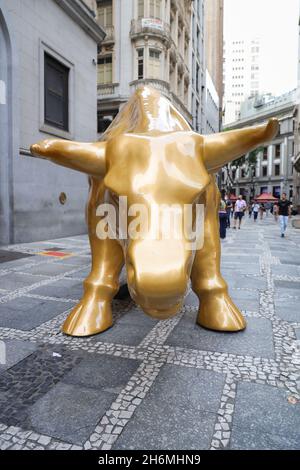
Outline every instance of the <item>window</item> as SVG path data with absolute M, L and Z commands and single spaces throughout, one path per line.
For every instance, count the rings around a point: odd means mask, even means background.
M 51 56 L 46 53 L 44 55 L 44 120 L 46 124 L 68 131 L 69 127 L 69 69 Z
M 246 176 L 245 168 L 244 170 L 242 167 L 241 172 L 241 178 L 245 178 Z
M 144 0 L 138 0 L 138 19 L 140 19 L 144 17 Z
M 106 56 L 108 57 L 103 57 L 98 59 L 98 83 L 101 84 L 105 84 L 112 83 L 112 56 Z
M 263 194 L 269 193 L 268 192 L 268 187 L 261 187 L 260 189 L 260 193 Z
M 144 49 L 138 49 L 137 53 L 138 55 L 138 79 L 143 79 L 144 77 Z
M 236 169 L 233 169 L 232 172 L 232 180 L 235 181 L 236 177 Z
M 262 169 L 262 175 L 263 177 L 267 177 L 268 173 L 268 169 L 267 166 L 263 166 Z
M 272 192 L 274 197 L 279 198 L 280 198 L 281 191 L 281 187 L 279 186 L 275 186 L 274 185 L 273 190 Z
M 275 164 L 274 170 L 275 176 L 280 176 L 280 164 Z
M 149 4 L 150 10 L 150 17 L 153 18 L 161 19 L 161 0 L 150 0 L 150 6 Z
M 276 144 L 275 147 L 275 158 L 280 158 L 281 154 L 281 144 Z
M 159 79 L 160 77 L 160 52 L 156 50 L 152 49 L 150 49 L 149 52 L 149 70 L 148 72 L 149 78 L 155 78 Z
M 268 147 L 264 147 L 263 152 L 263 160 L 268 160 Z
M 97 117 L 97 123 L 98 133 L 103 133 L 109 126 L 115 117 L 116 117 L 117 113 L 116 111 L 107 112 L 104 114 L 103 112 L 99 112 L 98 110 Z
M 197 63 L 196 70 L 196 89 L 198 93 L 199 91 L 199 86 L 200 72 L 200 68 L 198 64 Z
M 100 25 L 104 27 L 111 27 L 113 23 L 113 14 L 112 1 L 108 1 L 103 4 L 104 5 L 99 5 L 98 10 L 98 16 Z

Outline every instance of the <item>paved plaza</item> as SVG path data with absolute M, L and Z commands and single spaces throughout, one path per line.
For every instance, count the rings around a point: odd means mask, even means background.
M 175 318 L 160 322 L 148 317 L 129 299 L 113 301 L 115 326 L 102 334 L 87 338 L 71 338 L 59 332 L 62 322 L 82 295 L 82 282 L 90 270 L 90 253 L 87 237 L 81 236 L 3 247 L 0 254 L 0 449 L 276 449 L 300 449 L 300 230 L 289 228 L 287 238 L 280 238 L 279 228 L 270 217 L 255 224 L 247 219 L 241 230 L 230 230 L 227 238 L 222 244 L 222 271 L 229 284 L 233 299 L 245 314 L 248 326 L 244 332 L 228 334 L 209 331 L 196 326 L 197 300 L 192 291 L 187 295 L 183 309 Z

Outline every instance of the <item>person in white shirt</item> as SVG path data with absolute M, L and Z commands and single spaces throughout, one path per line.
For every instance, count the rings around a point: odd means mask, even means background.
M 254 203 L 252 206 L 252 208 L 254 216 L 254 222 L 258 221 L 257 220 L 260 207 L 261 206 L 257 203 Z
M 247 207 L 247 205 L 245 201 L 243 199 L 242 195 L 240 195 L 238 200 L 237 200 L 235 205 L 234 222 L 234 227 L 232 228 L 236 229 L 237 221 L 238 219 L 239 223 L 238 227 L 239 229 L 241 228 L 241 224 L 242 218 Z

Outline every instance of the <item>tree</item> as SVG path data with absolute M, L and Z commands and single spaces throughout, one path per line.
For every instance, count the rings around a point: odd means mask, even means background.
M 234 182 L 231 177 L 230 173 L 230 169 L 234 169 L 243 168 L 245 172 L 246 177 L 250 178 L 251 182 L 251 196 L 254 197 L 254 171 L 256 167 L 257 163 L 258 154 L 263 151 L 263 147 L 258 147 L 258 148 L 230 163 L 225 166 L 227 175 L 227 179 L 225 183 L 226 190 L 229 194 L 231 192 L 234 185 Z

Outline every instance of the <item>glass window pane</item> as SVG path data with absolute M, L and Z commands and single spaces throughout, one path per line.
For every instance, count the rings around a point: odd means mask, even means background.
M 108 27 L 112 26 L 112 14 L 113 10 L 112 9 L 112 4 L 111 6 L 107 6 L 106 9 L 106 26 Z
M 98 9 L 98 16 L 99 22 L 101 26 L 105 26 L 105 10 L 103 6 L 100 6 Z
M 155 0 L 150 0 L 149 11 L 150 15 L 148 15 L 152 18 L 156 17 L 155 16 Z
M 144 0 L 138 0 L 138 17 L 139 19 L 144 17 Z
M 69 72 L 69 68 L 66 67 L 54 58 L 46 53 L 45 52 L 44 61 L 44 119 L 47 124 L 66 130 L 68 130 L 68 94 Z

